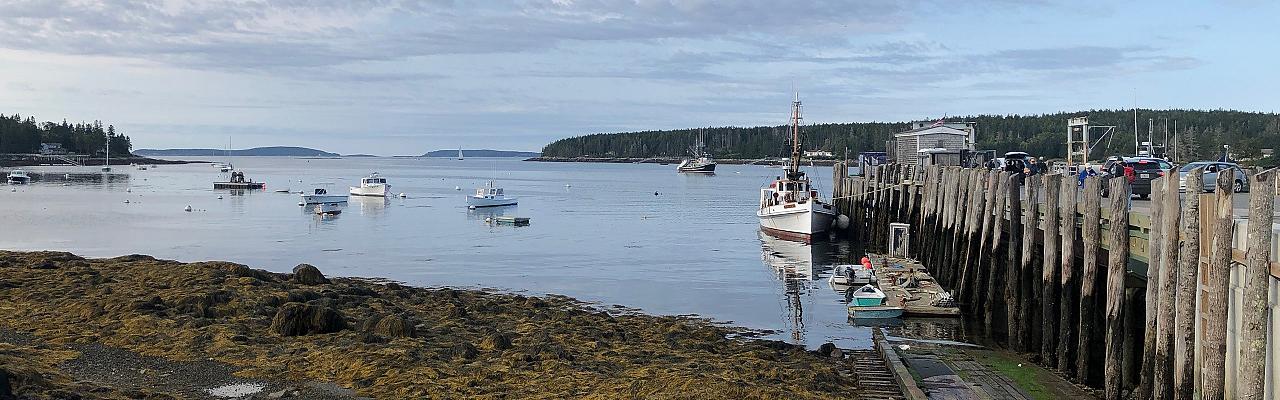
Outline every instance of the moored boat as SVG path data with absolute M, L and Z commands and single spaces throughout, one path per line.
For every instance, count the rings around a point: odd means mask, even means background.
M 474 208 L 487 207 L 508 206 L 517 204 L 517 198 L 513 197 L 506 197 L 503 188 L 495 186 L 495 182 L 491 179 L 486 185 L 476 189 L 475 193 L 467 197 L 467 205 Z
M 241 171 L 233 171 L 228 181 L 218 182 L 213 182 L 214 189 L 251 189 L 249 190 L 265 189 L 265 182 L 256 182 L 246 179 L 244 173 Z
M 878 306 L 883 305 L 887 297 L 879 288 L 869 284 L 865 284 L 853 292 L 850 302 L 850 306 L 855 306 L 859 307 L 866 306 Z
M 834 270 L 829 280 L 832 285 L 849 286 L 876 285 L 878 281 L 873 269 L 866 268 L 860 265 L 844 264 L 834 266 Z
M 784 239 L 810 242 L 815 234 L 828 231 L 838 215 L 835 208 L 819 199 L 817 190 L 813 189 L 808 178 L 800 168 L 802 151 L 800 141 L 801 102 L 797 98 L 792 105 L 792 153 L 785 170 L 785 175 L 777 177 L 768 187 L 761 189 L 757 214 L 761 229 L 767 233 Z
M 386 179 L 380 176 L 376 171 L 361 179 L 360 187 L 350 187 L 350 194 L 358 196 L 386 197 L 391 190 L 391 186 Z
M 15 169 L 10 172 L 7 176 L 7 183 L 15 185 L 26 184 L 30 182 L 31 178 L 23 170 L 19 169 Z
M 899 318 L 903 315 L 904 311 L 903 307 L 891 306 L 850 306 L 848 309 L 849 317 L 856 319 L 886 319 Z
M 329 194 L 325 188 L 315 188 L 312 193 L 309 194 L 305 193 L 301 194 L 303 204 L 312 204 L 331 203 L 348 202 L 348 196 L 344 195 Z
M 706 150 L 702 131 L 700 130 L 696 142 L 690 149 L 691 158 L 685 159 L 677 166 L 677 172 L 694 173 L 714 173 L 717 164 Z

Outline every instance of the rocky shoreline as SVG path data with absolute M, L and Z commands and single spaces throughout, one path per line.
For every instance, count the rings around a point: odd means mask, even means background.
M 302 263 L 290 274 L 272 273 L 229 262 L 184 263 L 137 255 L 105 259 L 85 259 L 67 252 L 0 252 L 0 334 L 0 398 L 209 398 L 228 393 L 257 398 L 850 398 L 857 394 L 849 360 L 827 344 L 818 353 L 781 342 L 753 338 L 754 332 L 693 318 L 648 315 L 621 308 L 602 308 L 561 296 L 535 297 L 489 291 L 415 287 L 355 278 L 326 278 L 318 269 Z
M 28 154 L 0 154 L 0 167 L 6 168 L 15 167 L 24 167 L 54 165 L 54 166 L 69 165 L 63 161 L 51 158 L 47 156 Z M 128 165 L 132 164 L 147 165 L 166 165 L 175 164 L 208 163 L 208 161 L 196 161 L 168 160 L 136 156 L 129 157 L 114 157 L 110 159 L 109 165 Z M 87 159 L 86 165 L 101 166 L 105 161 L 101 158 Z

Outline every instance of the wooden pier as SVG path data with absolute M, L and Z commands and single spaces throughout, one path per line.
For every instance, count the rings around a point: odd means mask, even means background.
M 940 287 L 951 291 L 960 305 L 960 313 L 978 322 L 989 337 L 1076 382 L 1101 389 L 1107 400 L 1127 395 L 1145 399 L 1235 399 L 1280 398 L 1280 306 L 1280 265 L 1272 249 L 1280 246 L 1274 231 L 1275 171 L 1249 176 L 1252 194 L 1232 194 L 1228 186 L 1209 194 L 1179 194 L 1176 174 L 1154 180 L 1150 214 L 1135 212 L 1124 196 L 1100 197 L 1103 186 L 1111 193 L 1129 193 L 1127 181 L 1088 177 L 1081 186 L 1076 177 L 1051 174 L 1028 177 L 983 169 L 881 165 L 861 177 L 849 177 L 845 163 L 834 166 L 834 205 L 851 220 L 847 234 L 874 250 L 888 250 L 892 223 L 906 223 L 911 240 L 901 256 L 916 259 Z M 1250 197 L 1248 217 L 1233 217 L 1232 196 Z M 1190 172 L 1187 187 L 1199 187 L 1200 172 Z M 1217 182 L 1231 183 L 1230 176 Z

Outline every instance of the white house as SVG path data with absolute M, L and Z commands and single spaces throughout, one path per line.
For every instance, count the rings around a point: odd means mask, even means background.
M 894 139 L 890 150 L 896 163 L 920 165 L 926 160 L 928 152 L 973 150 L 976 142 L 975 132 L 976 123 L 968 122 L 914 122 L 911 129 L 894 135 Z

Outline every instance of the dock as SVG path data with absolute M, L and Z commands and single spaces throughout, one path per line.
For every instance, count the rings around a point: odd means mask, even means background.
M 265 182 L 214 182 L 213 185 L 214 189 L 228 189 L 251 190 L 258 190 L 265 189 Z
M 1101 390 L 1104 399 L 1137 398 L 1185 398 L 1196 391 L 1204 398 L 1280 398 L 1280 381 L 1280 319 L 1269 298 L 1280 286 L 1280 258 L 1271 250 L 1280 246 L 1275 226 L 1276 170 L 1248 174 L 1250 193 L 1232 193 L 1232 172 L 1220 172 L 1214 193 L 1179 193 L 1178 174 L 1154 179 L 1151 198 L 1145 209 L 1135 209 L 1124 196 L 1101 197 L 1101 187 L 1112 193 L 1130 193 L 1127 180 L 1048 173 L 1029 176 L 982 168 L 886 164 L 867 169 L 864 176 L 850 177 L 848 165 L 840 162 L 833 168 L 833 205 L 851 220 L 846 233 L 873 250 L 896 258 L 917 260 L 939 287 L 950 290 L 964 315 L 997 347 L 1012 351 L 1079 384 Z M 1188 171 L 1186 187 L 1203 187 L 1201 170 Z M 1243 216 L 1233 204 L 1233 197 L 1250 199 Z
M 911 259 L 871 255 L 872 262 L 875 267 L 879 287 L 887 297 L 886 301 L 888 305 L 904 307 L 903 318 L 956 318 L 960 316 L 960 309 L 955 306 L 942 306 L 936 305 L 940 299 L 950 296 L 944 288 L 940 287 L 924 266 L 917 261 Z M 899 283 L 910 280 L 915 287 L 905 287 Z

